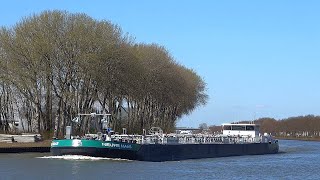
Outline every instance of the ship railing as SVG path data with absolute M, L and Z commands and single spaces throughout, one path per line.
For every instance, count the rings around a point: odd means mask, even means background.
M 169 142 L 177 142 L 180 144 L 213 144 L 222 143 L 229 144 L 233 144 L 238 143 L 236 144 L 253 143 L 257 143 L 261 142 L 261 139 L 248 136 L 239 137 L 212 135 L 197 135 L 179 136 L 180 135 L 176 136 L 177 141 L 172 141 L 172 140 Z
M 163 135 L 161 136 L 157 135 L 153 135 L 145 136 L 143 139 L 143 144 L 219 144 L 223 143 L 227 144 L 242 143 L 240 144 L 247 143 L 251 143 L 260 142 L 254 138 L 250 137 L 237 137 L 229 136 L 213 135 L 197 134 L 189 135 L 173 134 L 169 134 L 167 135 Z
M 240 144 L 255 143 L 261 143 L 260 138 L 253 137 L 249 136 L 226 136 L 225 138 L 224 136 L 224 140 L 223 142 L 227 144 Z

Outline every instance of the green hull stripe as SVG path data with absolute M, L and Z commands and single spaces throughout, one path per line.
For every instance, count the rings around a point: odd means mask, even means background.
M 84 147 L 104 148 L 115 149 L 129 150 L 138 151 L 141 145 L 137 144 L 128 143 L 118 142 L 105 141 L 95 140 L 88 140 L 68 139 L 64 139 L 62 140 L 53 140 L 51 144 L 51 148 L 70 147 L 76 148 L 77 147 L 81 148 Z

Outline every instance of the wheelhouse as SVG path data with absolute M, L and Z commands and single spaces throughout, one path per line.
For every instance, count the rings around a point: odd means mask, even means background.
M 255 137 L 259 136 L 260 130 L 260 125 L 254 124 L 222 124 L 223 131 L 223 135 L 230 136 L 248 136 Z

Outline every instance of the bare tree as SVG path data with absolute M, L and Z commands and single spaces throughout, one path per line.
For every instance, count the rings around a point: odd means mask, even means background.
M 1 109 L 2 118 L 15 111 L 10 104 L 16 103 L 20 117 L 26 119 L 29 131 L 46 132 L 54 130 L 55 136 L 64 133 L 65 126 L 72 123 L 71 119 L 79 113 L 97 111 L 95 105 L 98 101 L 101 107 L 100 111 L 112 114 L 111 121 L 113 128 L 119 130 L 125 126 L 132 132 L 139 132 L 144 128 L 149 128 L 153 126 L 160 126 L 168 132 L 174 129 L 176 121 L 184 114 L 188 114 L 198 106 L 206 103 L 207 98 L 204 81 L 194 71 L 176 63 L 166 48 L 155 44 L 136 44 L 131 36 L 123 33 L 120 27 L 107 21 L 97 21 L 84 14 L 73 14 L 63 11 L 45 11 L 40 14 L 31 16 L 23 19 L 11 28 L 2 28 L 0 32 L 0 84 L 3 88 L 0 92 L 0 104 L 8 110 Z M 89 119 L 84 119 L 77 130 L 80 134 L 86 132 L 90 129 Z M 4 127 L 1 120 L 0 126 Z

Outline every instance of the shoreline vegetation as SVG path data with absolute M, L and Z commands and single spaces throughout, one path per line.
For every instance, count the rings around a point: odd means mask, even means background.
M 97 118 L 89 116 L 76 121 L 79 113 L 107 113 L 112 115 L 108 117 L 109 127 L 118 132 L 122 132 L 122 128 L 127 128 L 127 133 L 142 133 L 142 129 L 149 129 L 154 126 L 159 126 L 166 132 L 172 132 L 179 118 L 190 113 L 199 106 L 206 104 L 208 96 L 206 92 L 206 84 L 200 76 L 192 69 L 178 63 L 166 47 L 154 43 L 150 44 L 135 42 L 135 37 L 122 31 L 121 27 L 106 20 L 96 20 L 83 13 L 71 13 L 64 11 L 46 11 L 23 18 L 13 26 L 0 28 L 0 107 L 5 107 L 0 110 L 0 133 L 30 132 L 43 134 L 50 133 L 49 137 L 63 137 L 66 126 L 73 124 L 73 132 L 80 135 L 102 126 Z

